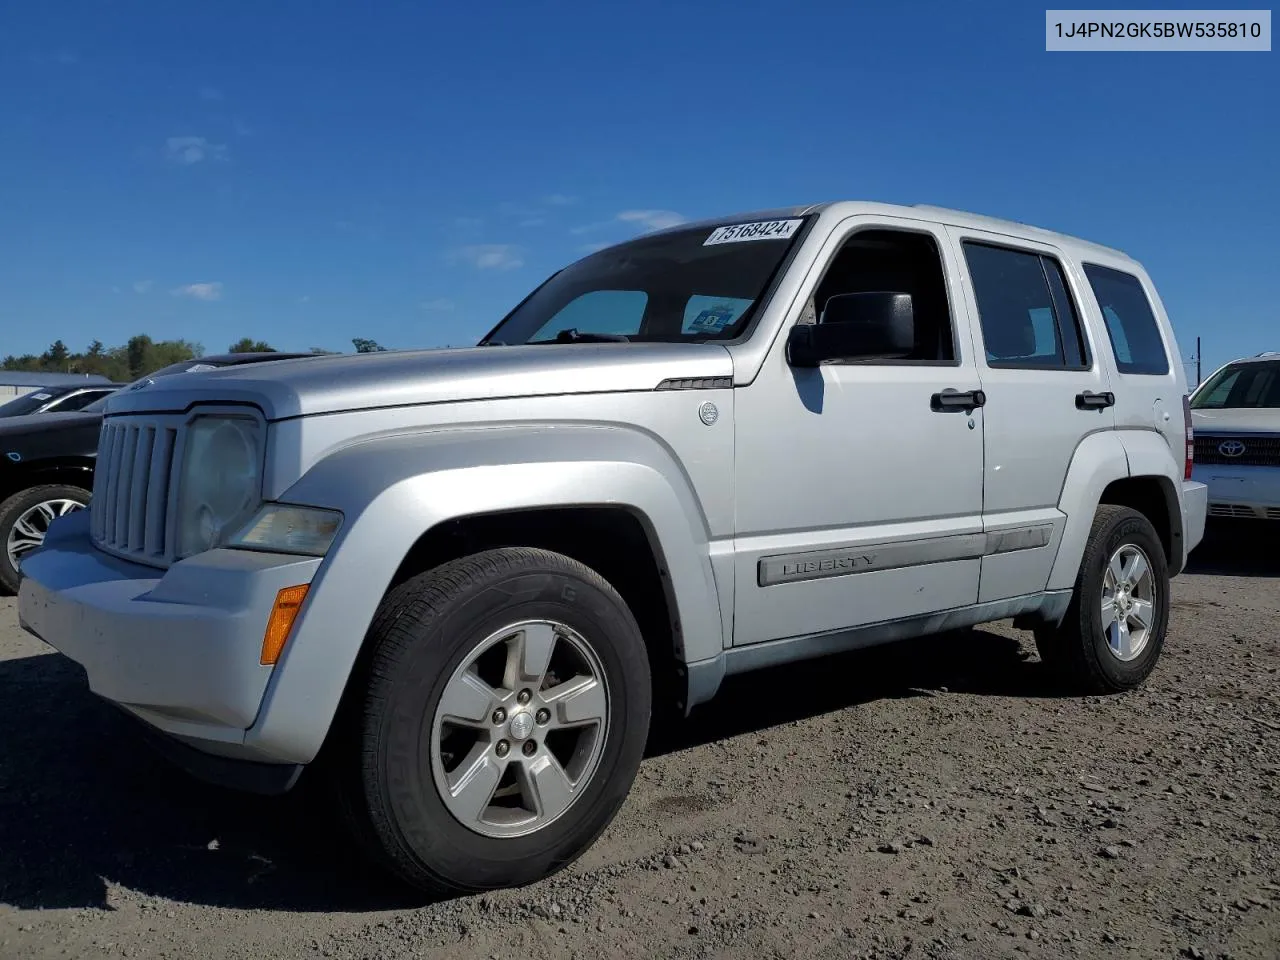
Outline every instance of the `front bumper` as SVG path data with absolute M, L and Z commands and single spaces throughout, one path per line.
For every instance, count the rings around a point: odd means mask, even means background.
M 1280 467 L 1262 466 L 1235 466 L 1211 464 L 1196 464 L 1192 478 L 1208 486 L 1209 517 L 1266 520 L 1280 520 Z
M 232 550 L 216 550 L 182 561 L 163 571 L 111 557 L 93 548 L 88 533 L 89 511 L 78 511 L 52 524 L 43 546 L 25 559 L 18 606 L 21 626 L 83 667 L 91 690 L 175 741 L 215 758 L 269 763 L 281 760 L 246 742 L 246 733 L 258 717 L 273 669 L 259 663 L 264 632 L 278 591 L 284 587 L 312 582 L 320 559 Z

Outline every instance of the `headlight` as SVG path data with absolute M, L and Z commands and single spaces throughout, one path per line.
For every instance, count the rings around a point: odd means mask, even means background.
M 343 516 L 337 511 L 270 503 L 262 506 L 252 520 L 226 541 L 226 546 L 283 553 L 294 553 L 312 556 L 325 556 L 338 530 Z
M 262 432 L 258 421 L 249 417 L 210 416 L 193 419 L 188 431 L 179 480 L 177 555 L 180 559 L 220 546 L 226 536 L 241 528 L 261 503 Z

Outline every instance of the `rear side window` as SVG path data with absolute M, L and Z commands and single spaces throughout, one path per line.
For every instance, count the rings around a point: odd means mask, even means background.
M 1100 307 L 1119 371 L 1126 374 L 1165 375 L 1170 372 L 1170 364 L 1154 313 L 1137 276 L 1111 268 L 1085 263 L 1084 271 Z
M 988 365 L 995 368 L 1086 369 L 1090 364 L 1088 350 L 1060 265 L 1052 257 L 965 240 L 963 247 L 976 298 Z

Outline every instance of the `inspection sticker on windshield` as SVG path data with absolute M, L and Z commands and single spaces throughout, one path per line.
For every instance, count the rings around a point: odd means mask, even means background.
M 724 226 L 716 229 L 704 242 L 704 246 L 732 242 L 743 242 L 752 240 L 787 239 L 791 237 L 802 222 L 800 219 L 762 221 Z

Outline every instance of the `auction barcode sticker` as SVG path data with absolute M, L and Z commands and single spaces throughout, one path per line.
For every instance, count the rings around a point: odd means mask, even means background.
M 801 219 L 778 220 L 762 221 L 718 227 L 703 244 L 710 245 L 733 242 L 743 242 L 752 240 L 787 239 L 793 236 L 802 221 Z

